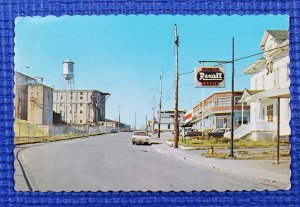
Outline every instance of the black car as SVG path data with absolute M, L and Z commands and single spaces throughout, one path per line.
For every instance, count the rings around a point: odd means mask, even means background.
M 202 132 L 195 130 L 191 130 L 193 131 L 186 132 L 186 136 L 192 137 L 193 136 L 202 136 Z
M 208 137 L 221 138 L 224 136 L 225 130 L 226 129 L 216 129 L 214 130 L 210 131 L 212 132 L 207 133 Z
M 116 133 L 119 132 L 115 129 L 111 129 L 111 133 Z

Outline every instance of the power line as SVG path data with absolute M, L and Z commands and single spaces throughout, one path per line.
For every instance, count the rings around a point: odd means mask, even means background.
M 265 51 L 261 52 L 246 56 L 236 59 L 233 61 L 238 61 L 252 57 L 262 54 L 270 52 L 274 50 L 276 50 L 286 47 L 288 47 L 288 45 L 284 45 L 286 46 L 283 46 L 275 48 Z M 187 72 L 179 74 L 179 76 L 189 74 L 194 73 L 194 71 L 190 71 L 188 72 Z M 219 64 L 218 66 L 226 64 L 227 63 L 222 63 L 224 64 Z

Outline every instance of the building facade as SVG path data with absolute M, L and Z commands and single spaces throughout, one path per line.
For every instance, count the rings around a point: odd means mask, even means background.
M 241 101 L 250 105 L 251 111 L 250 122 L 239 129 L 235 130 L 234 134 L 236 138 L 248 136 L 256 140 L 271 140 L 276 138 L 278 129 L 280 131 L 280 137 L 289 137 L 290 133 L 289 123 L 291 114 L 289 105 L 290 101 L 290 93 L 289 89 L 290 81 L 289 57 L 288 36 L 288 31 L 282 30 L 268 30 L 264 32 L 260 45 L 260 49 L 264 52 L 264 56 L 256 61 L 243 71 L 245 73 L 251 75 L 250 82 L 250 90 L 245 90 Z M 281 126 L 278 128 L 278 124 Z
M 14 114 L 15 118 L 23 120 L 27 120 L 28 119 L 27 117 L 28 111 L 27 113 L 28 107 L 28 85 L 33 84 L 37 81 L 36 79 L 28 76 L 24 74 L 17 71 L 15 71 L 14 82 L 15 82 L 14 89 L 15 98 L 14 99 Z
M 163 131 L 173 131 L 174 129 L 174 111 L 162 111 L 161 113 L 160 130 Z M 179 122 L 179 126 L 184 124 L 184 116 L 185 112 L 183 111 L 178 111 Z M 158 124 L 156 124 L 155 127 L 156 130 L 158 130 Z
M 197 129 L 198 131 L 202 131 L 206 132 L 218 128 L 231 128 L 231 91 L 223 91 L 221 92 L 216 92 L 212 94 L 208 97 L 194 106 L 192 110 L 193 110 L 192 114 L 193 114 L 191 122 L 193 125 L 193 129 Z M 250 119 L 250 106 L 243 105 L 239 102 L 242 96 L 243 91 L 234 91 L 234 128 L 238 128 L 241 125 L 247 123 Z
M 53 89 L 47 86 L 40 83 L 35 83 L 37 84 L 32 84 L 28 85 L 28 121 L 34 123 L 34 124 L 45 125 L 52 125 L 53 123 Z
M 105 108 L 107 96 L 110 94 L 106 93 L 103 93 L 97 90 L 75 90 L 69 91 L 55 90 L 53 93 L 53 110 L 61 115 L 62 121 L 69 124 L 96 124 L 101 121 L 105 121 Z

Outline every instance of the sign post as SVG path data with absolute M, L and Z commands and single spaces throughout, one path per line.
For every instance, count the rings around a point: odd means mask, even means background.
M 195 68 L 195 87 L 225 87 L 224 79 L 224 68 L 222 72 L 221 67 L 198 67 L 200 68 Z M 232 37 L 232 60 L 228 61 L 220 60 L 201 60 L 197 62 L 202 63 L 218 63 L 218 65 L 223 65 L 228 63 L 232 64 L 231 91 L 231 135 L 230 152 L 229 157 L 234 157 L 233 145 L 234 135 L 234 131 L 233 133 L 234 127 L 234 85 L 235 67 L 234 69 L 235 63 L 234 42 L 234 37 Z

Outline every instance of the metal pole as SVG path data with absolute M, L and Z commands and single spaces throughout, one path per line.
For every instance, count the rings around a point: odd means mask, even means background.
M 158 138 L 160 138 L 160 134 L 161 120 L 161 114 L 162 100 L 162 82 L 163 70 L 161 70 L 160 79 L 160 97 L 159 110 L 159 114 L 158 129 Z
M 244 119 L 244 100 L 242 103 L 242 121 L 241 125 L 243 125 Z
M 200 135 L 204 136 L 204 88 L 202 88 L 202 100 L 201 104 L 202 110 L 202 125 L 201 126 L 202 130 L 202 134 Z
M 135 114 L 135 123 L 134 130 L 136 130 L 136 111 Z
M 280 99 L 278 96 L 278 100 L 277 115 L 278 113 L 277 119 L 278 117 L 277 124 L 277 157 L 276 164 L 279 164 L 279 160 L 280 156 L 279 152 L 280 148 Z
M 147 122 L 148 122 L 147 118 L 147 114 L 145 118 L 146 118 L 146 132 L 148 133 L 148 123 Z
M 175 46 L 175 64 L 176 66 L 175 71 L 176 69 L 175 76 L 175 102 L 174 119 L 174 148 L 178 148 L 179 135 L 179 131 L 178 114 L 178 81 L 179 77 L 178 66 L 178 52 L 179 38 L 177 34 L 177 26 L 175 23 L 174 28 L 174 32 L 175 38 L 174 42 Z
M 234 37 L 232 37 L 232 82 L 231 99 L 231 132 L 230 155 L 228 156 L 233 157 L 234 157 L 233 145 L 234 135 L 234 76 L 235 72 L 234 63 Z
M 119 108 L 119 116 L 118 127 L 118 131 L 120 131 L 120 110 L 121 106 L 117 107 Z

